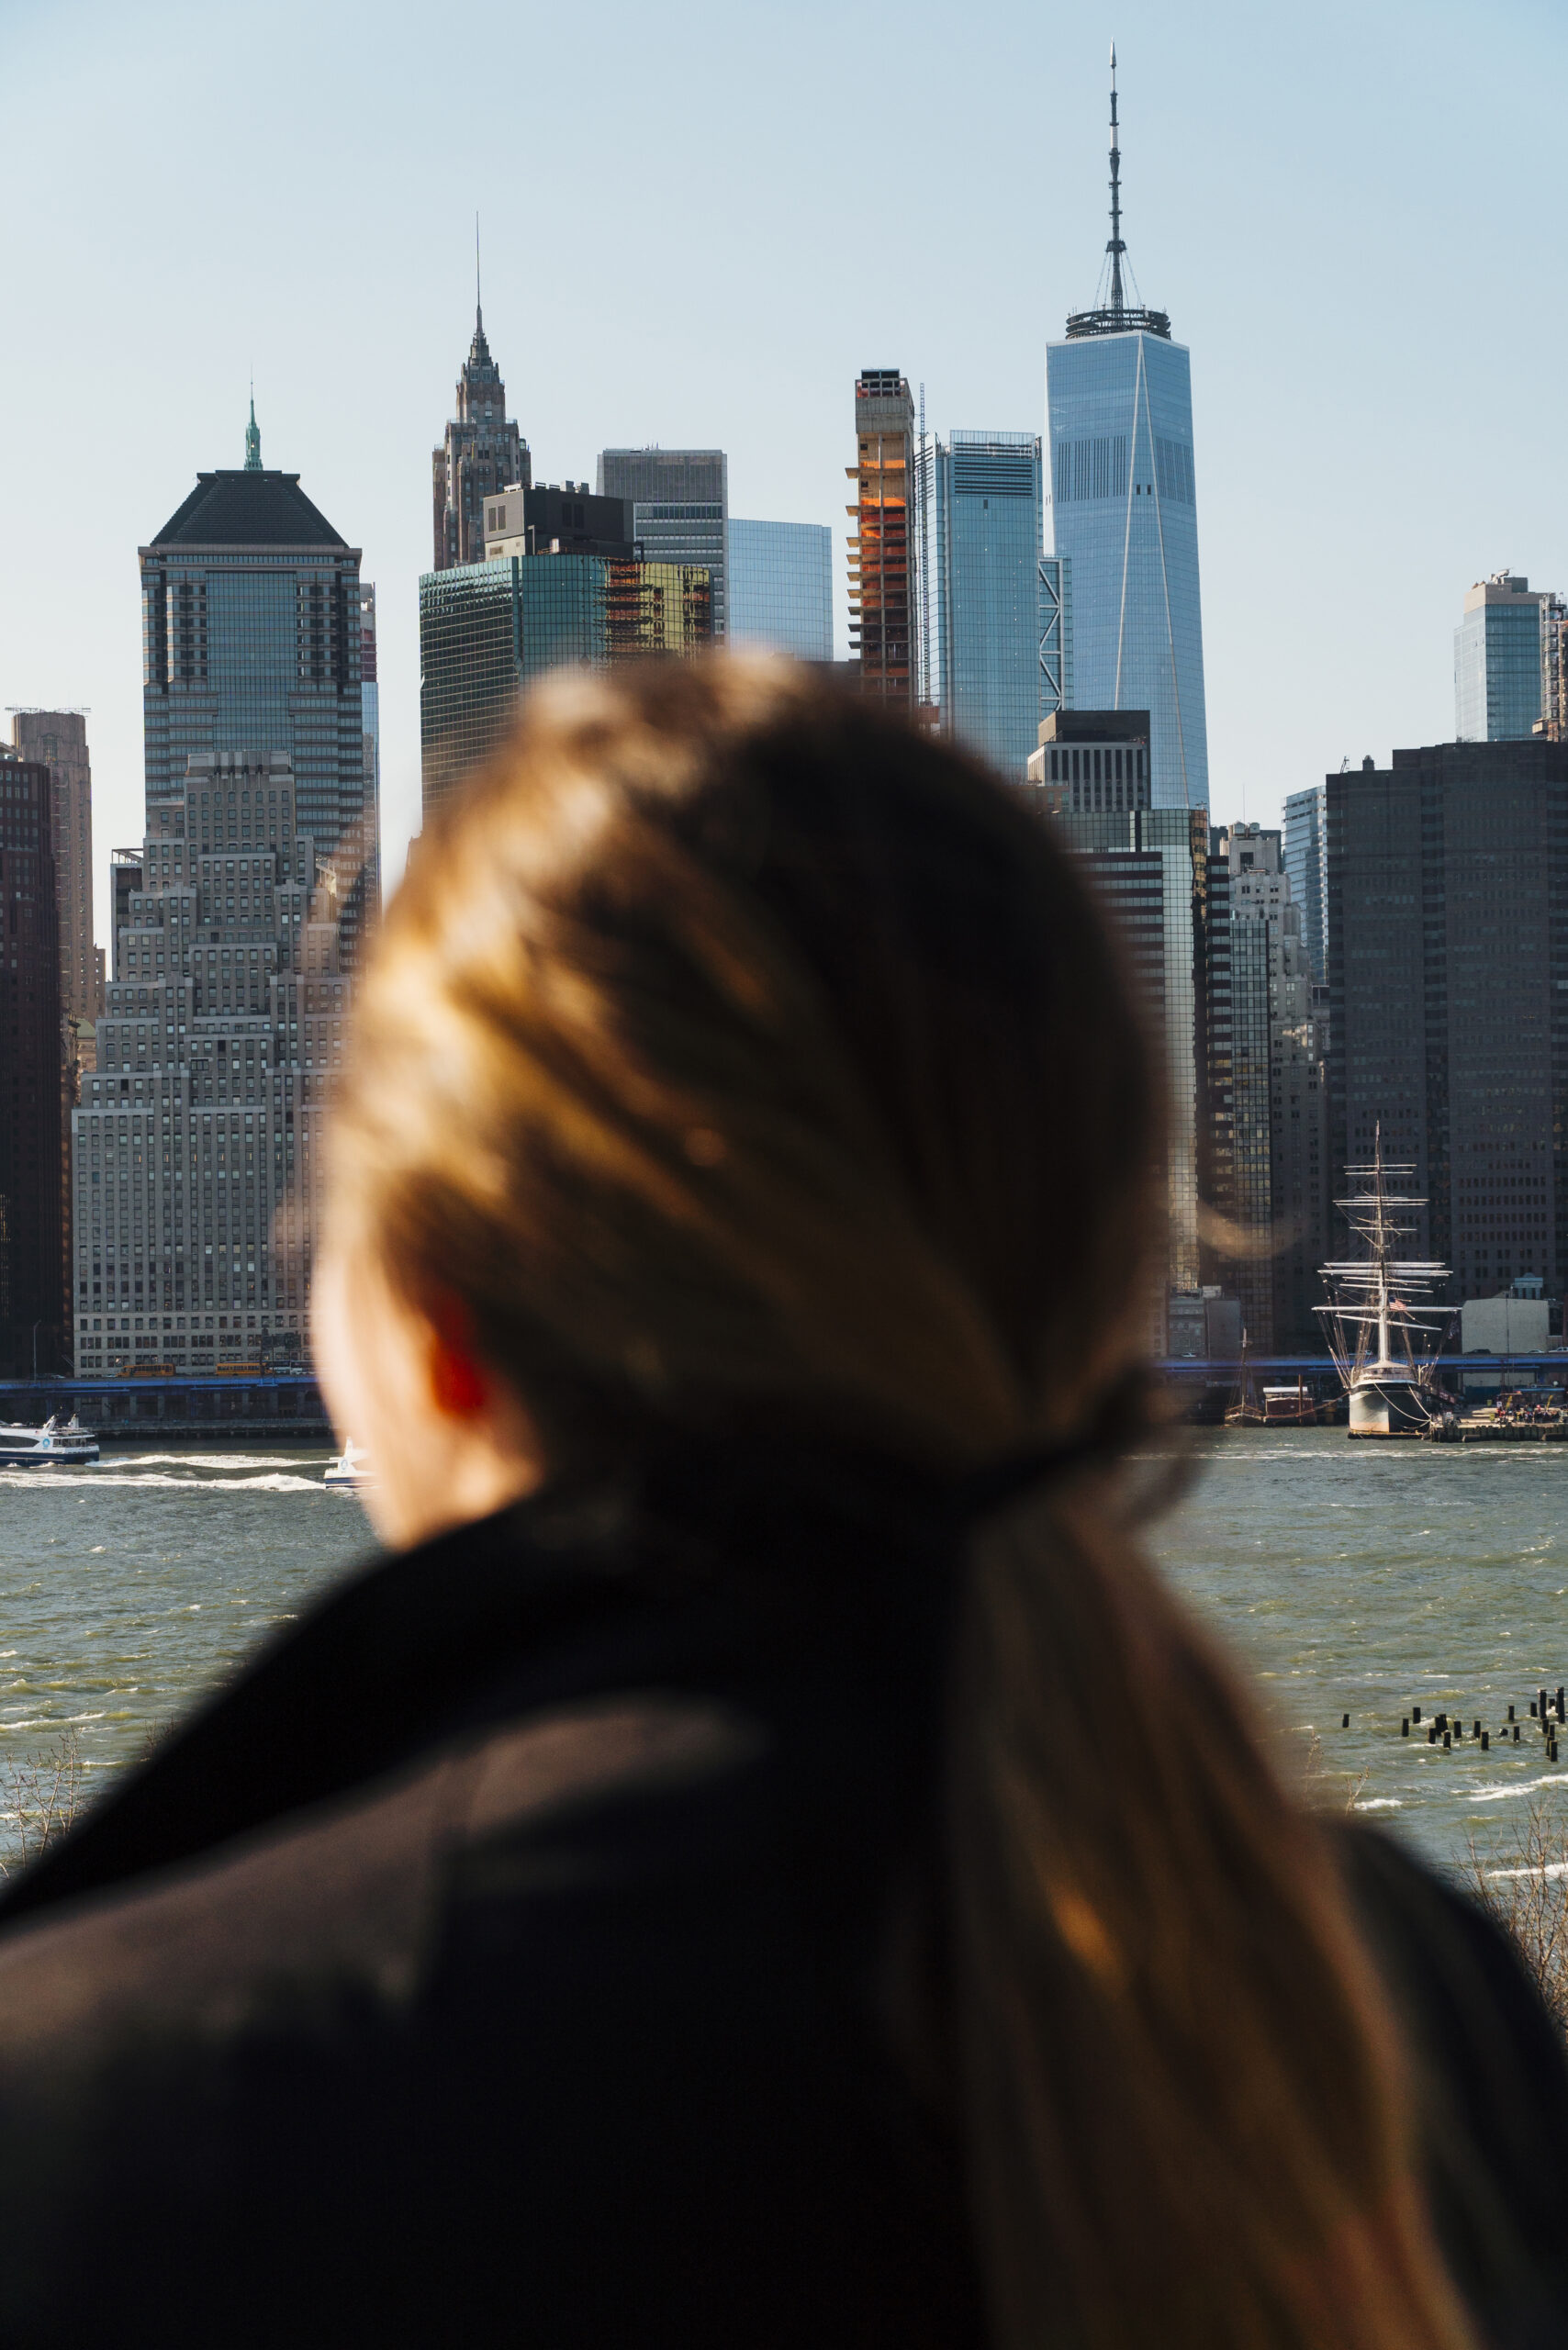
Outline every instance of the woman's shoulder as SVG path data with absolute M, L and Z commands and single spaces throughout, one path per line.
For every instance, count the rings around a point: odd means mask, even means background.
M 1568 2046 L 1514 1942 L 1457 1879 L 1419 1859 L 1396 1839 L 1360 1823 L 1344 1823 L 1334 1836 L 1354 1911 L 1395 2013 L 1411 2071 L 1408 2091 L 1437 2230 L 1456 2279 L 1491 2330 L 1529 2342 L 1568 2287 L 1568 2158 L 1560 2121 L 1568 2105 Z

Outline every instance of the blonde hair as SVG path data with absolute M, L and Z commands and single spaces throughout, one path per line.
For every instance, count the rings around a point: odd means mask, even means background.
M 1068 860 L 1016 795 L 951 751 L 778 663 L 729 658 L 555 681 L 533 695 L 514 737 L 427 835 L 377 944 L 355 1016 L 355 1055 L 332 1133 L 331 1231 L 418 1306 L 456 1296 L 563 1466 L 669 1429 L 769 1429 L 857 1441 L 959 1472 L 1105 1425 L 1133 1393 L 1161 1258 L 1159 1083 L 1115 948 Z M 1102 1475 L 995 1514 L 971 1545 L 947 1735 L 947 1938 L 953 1955 L 956 2083 L 996 2341 L 1013 2350 L 1058 2338 L 1125 2350 L 1152 2324 L 1181 2350 L 1463 2345 L 1468 2333 L 1429 2241 L 1401 2112 L 1399 2048 L 1320 1831 L 1282 1788 L 1233 1681 L 1140 1557 Z

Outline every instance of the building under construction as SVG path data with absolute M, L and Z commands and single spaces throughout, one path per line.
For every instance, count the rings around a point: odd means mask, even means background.
M 852 653 L 858 657 L 862 692 L 914 715 L 919 697 L 914 652 L 917 616 L 911 521 L 915 414 L 908 383 L 897 370 L 865 369 L 856 382 L 857 464 L 846 470 L 857 493 L 847 510 L 854 527 L 847 544 Z

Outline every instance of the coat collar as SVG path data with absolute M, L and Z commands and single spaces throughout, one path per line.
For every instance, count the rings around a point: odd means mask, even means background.
M 501 1512 L 371 1563 L 336 1585 L 109 1787 L 84 1819 L 0 1895 L 0 1924 L 180 1862 L 402 1765 L 425 1750 L 532 1707 L 610 1686 L 775 1668 L 792 1651 L 838 1656 L 851 1671 L 893 1662 L 902 1644 L 928 1650 L 935 1607 L 944 1612 L 958 1521 L 955 1486 L 896 1461 L 823 1448 L 739 1442 L 671 1445 L 601 1476 L 561 1482 Z

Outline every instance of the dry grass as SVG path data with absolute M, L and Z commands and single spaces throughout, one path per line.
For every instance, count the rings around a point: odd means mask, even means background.
M 1360 1772 L 1330 1771 L 1324 1760 L 1320 1735 L 1312 1730 L 1301 1771 L 1307 1807 L 1316 1811 L 1341 1810 L 1347 1814 L 1352 1813 L 1367 1784 L 1370 1774 L 1364 1767 Z
M 0 1830 L 9 1830 L 9 1852 L 0 1852 L 0 1878 L 18 1873 L 72 1827 L 84 1796 L 84 1770 L 75 1732 L 66 1731 L 56 1744 L 34 1762 L 0 1763 Z
M 1568 2033 L 1568 1819 L 1559 1804 L 1540 1794 L 1516 1812 L 1484 1850 L 1472 1835 L 1463 1879 L 1466 1889 L 1509 1938 L 1559 2027 Z

